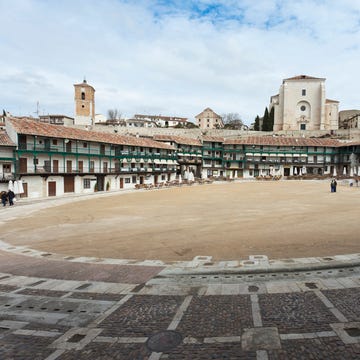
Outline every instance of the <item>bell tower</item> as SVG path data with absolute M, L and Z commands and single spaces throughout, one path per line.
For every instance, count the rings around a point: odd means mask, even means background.
M 74 84 L 75 92 L 74 98 L 75 100 L 75 110 L 74 125 L 93 125 L 95 117 L 95 90 L 92 86 L 88 84 L 85 78 L 82 83 L 78 84 Z

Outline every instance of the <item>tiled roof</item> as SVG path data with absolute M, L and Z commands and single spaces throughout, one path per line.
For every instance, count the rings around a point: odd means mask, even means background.
M 341 142 L 339 146 L 341 147 L 352 146 L 360 146 L 360 140 L 356 140 L 352 141 L 346 142 Z
M 334 147 L 338 147 L 343 144 L 337 140 L 333 139 L 313 138 L 293 138 L 295 137 L 288 138 L 282 137 L 262 136 L 254 136 L 252 137 L 247 137 L 235 139 L 226 139 L 224 144 L 232 144 L 255 145 L 262 145 L 285 146 L 319 146 Z
M 284 80 L 284 81 L 291 80 L 327 80 L 324 78 L 320 78 L 304 75 L 298 75 L 293 77 L 285 79 Z
M 201 146 L 202 144 L 201 140 L 196 139 L 192 138 L 188 138 L 170 135 L 155 135 L 154 138 L 155 141 L 170 141 L 174 142 L 178 144 L 189 145 L 197 146 Z
M 74 84 L 74 86 L 81 86 L 90 87 L 94 90 L 95 90 L 93 86 L 89 85 L 85 79 L 83 82 L 78 84 Z
M 135 146 L 167 149 L 174 150 L 174 147 L 167 144 L 144 138 L 111 134 L 74 128 L 48 124 L 29 119 L 8 118 L 7 121 L 10 121 L 17 133 L 27 135 L 35 135 L 56 138 L 79 140 L 113 144 Z
M 223 143 L 224 142 L 224 138 L 223 137 L 209 136 L 203 136 L 202 138 L 204 142 L 219 142 Z
M 210 108 L 209 107 L 205 109 L 204 109 L 201 113 L 195 116 L 195 118 L 197 118 L 203 116 L 204 112 L 208 111 L 212 112 L 215 116 L 221 118 L 221 116 L 216 113 Z
M 5 131 L 0 131 L 0 146 L 17 146 L 12 141 Z

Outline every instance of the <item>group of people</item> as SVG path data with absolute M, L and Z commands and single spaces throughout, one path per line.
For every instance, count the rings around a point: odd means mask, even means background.
M 3 191 L 1 193 L 1 201 L 3 206 L 7 206 L 6 205 L 8 201 L 10 206 L 14 205 L 14 203 L 15 193 L 11 190 L 7 191 L 9 192 Z

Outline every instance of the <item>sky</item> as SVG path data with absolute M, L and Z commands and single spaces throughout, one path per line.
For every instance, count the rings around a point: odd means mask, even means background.
M 82 82 L 84 78 L 96 89 L 95 100 L 95 112 L 106 115 L 109 109 L 118 109 L 127 119 L 135 114 L 145 114 L 187 117 L 191 121 L 208 106 L 219 114 L 238 113 L 246 124 L 251 124 L 258 113 L 261 117 L 272 96 L 277 94 L 283 79 L 303 74 L 326 79 L 326 97 L 340 102 L 339 109 L 360 109 L 360 0 L 224 0 L 220 1 L 210 0 L 61 0 L 57 1 L 35 0 L 0 0 L 1 25 L 0 30 L 0 106 L 14 115 L 34 116 L 46 114 L 62 114 L 74 117 L 74 84 Z

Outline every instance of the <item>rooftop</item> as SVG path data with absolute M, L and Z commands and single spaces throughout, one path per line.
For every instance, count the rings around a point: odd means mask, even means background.
M 112 134 L 101 132 L 91 131 L 69 127 L 61 127 L 54 125 L 39 122 L 31 119 L 7 118 L 13 127 L 19 134 L 30 135 L 34 135 L 57 138 L 79 140 L 114 144 L 123 145 L 136 146 L 174 150 L 174 147 L 167 144 L 148 139 L 137 137 Z

